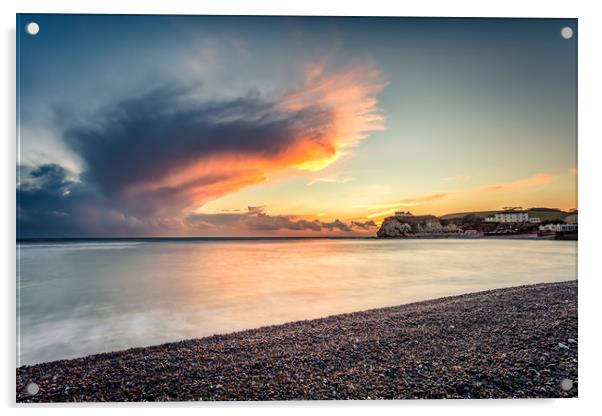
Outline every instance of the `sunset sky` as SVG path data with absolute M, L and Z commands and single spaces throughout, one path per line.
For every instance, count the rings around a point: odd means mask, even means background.
M 183 236 L 281 236 L 374 235 L 381 220 L 397 210 L 439 215 L 455 212 L 501 209 L 506 206 L 576 208 L 577 21 L 573 19 L 488 19 L 153 16 L 18 15 L 18 91 L 19 145 L 17 196 L 18 237 Z M 37 36 L 29 36 L 22 28 L 32 20 L 41 26 Z M 561 28 L 571 26 L 575 35 L 569 39 L 561 37 Z

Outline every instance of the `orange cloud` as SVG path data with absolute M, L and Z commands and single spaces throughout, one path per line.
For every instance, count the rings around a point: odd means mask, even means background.
M 383 204 L 378 204 L 366 206 L 360 206 L 364 208 L 377 209 L 393 208 L 402 207 L 416 205 L 423 202 L 428 202 L 446 197 L 449 193 L 433 193 L 435 194 L 430 194 L 414 197 L 402 199 L 395 202 Z
M 477 189 L 477 193 L 489 193 L 500 192 L 522 188 L 536 186 L 546 184 L 552 182 L 556 177 L 551 175 L 542 173 L 538 173 L 532 177 L 516 181 L 498 184 Z
M 326 71 L 324 63 L 305 68 L 303 87 L 284 95 L 279 108 L 286 112 L 294 112 L 305 111 L 315 107 L 327 109 L 331 118 L 327 128 L 322 131 L 311 131 L 312 135 L 303 140 L 303 145 L 308 150 L 313 148 L 312 157 L 307 160 L 296 164 L 299 169 L 319 170 L 327 166 L 338 158 L 344 150 L 355 146 L 364 139 L 367 132 L 384 129 L 384 117 L 379 110 L 376 96 L 386 85 L 376 67 L 372 65 L 364 65 L 330 73 Z
M 398 210 L 394 208 L 393 209 L 389 209 L 384 211 L 381 211 L 367 215 L 366 218 L 371 219 L 375 218 L 379 218 L 389 216 L 393 214 Z
M 367 215 L 367 218 L 377 218 L 387 216 L 392 214 L 400 208 L 405 207 L 417 205 L 421 203 L 428 202 L 444 198 L 449 194 L 445 193 L 436 193 L 415 197 L 402 199 L 396 202 L 386 204 L 372 205 L 368 207 L 371 209 L 387 209 L 385 210 L 374 213 Z
M 315 184 L 321 183 L 336 184 L 340 184 L 349 182 L 354 180 L 354 178 L 347 176 L 343 176 L 336 174 L 335 175 L 331 175 L 323 177 L 319 177 L 311 179 L 307 184 L 307 186 L 311 186 Z
M 212 121 L 199 126 L 199 141 L 205 131 L 222 129 L 233 137 L 211 138 L 216 144 L 196 157 L 178 156 L 183 161 L 170 165 L 164 174 L 142 179 L 128 186 L 126 192 L 131 195 L 143 193 L 167 193 L 171 190 L 181 191 L 179 205 L 188 209 L 198 207 L 209 201 L 236 191 L 244 187 L 265 181 L 271 173 L 282 172 L 286 175 L 294 174 L 295 170 L 322 170 L 366 137 L 367 133 L 383 128 L 384 118 L 379 109 L 376 96 L 385 86 L 377 69 L 369 64 L 328 72 L 323 66 L 306 69 L 298 88 L 284 93 L 272 102 L 262 103 L 248 102 L 246 107 L 233 103 L 217 118 L 215 127 Z M 194 126 L 191 122 L 189 135 L 194 138 Z M 178 140 L 174 140 L 174 146 L 179 145 Z

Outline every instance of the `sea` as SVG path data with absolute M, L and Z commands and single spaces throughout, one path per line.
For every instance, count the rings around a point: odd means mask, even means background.
M 286 238 L 128 239 L 21 241 L 17 243 L 17 366 L 77 357 L 98 353 L 152 345 L 337 314 L 403 304 L 453 295 L 528 284 L 573 280 L 577 278 L 577 241 L 479 239 L 407 239 L 385 240 L 369 238 L 330 239 Z

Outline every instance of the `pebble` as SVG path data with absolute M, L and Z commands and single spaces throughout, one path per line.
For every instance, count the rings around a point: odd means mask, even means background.
M 578 396 L 577 352 L 577 283 L 572 281 L 502 289 L 287 324 L 192 340 L 20 367 L 16 371 L 16 402 L 108 402 L 137 401 L 294 400 L 450 398 L 545 398 Z M 34 382 L 40 389 L 35 395 L 27 394 L 26 385 Z M 566 345 L 557 339 L 568 340 Z

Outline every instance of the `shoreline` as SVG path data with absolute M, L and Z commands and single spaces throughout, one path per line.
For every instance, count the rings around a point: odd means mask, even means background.
M 568 397 L 577 397 L 577 280 L 558 283 L 549 283 L 492 290 L 273 326 L 153 346 L 106 353 L 21 367 L 17 369 L 17 402 L 114 401 L 205 400 L 292 400 L 442 398 Z M 25 390 L 29 382 L 35 382 L 41 390 L 35 396 L 28 395 Z M 560 385 L 565 378 L 574 382 L 571 390 L 563 390 Z
M 299 236 L 283 237 L 175 237 L 154 237 L 150 238 L 138 237 L 112 237 L 90 238 L 22 238 L 16 240 L 16 244 L 31 245 L 56 244 L 85 243 L 92 243 L 149 242 L 228 242 L 232 241 L 243 242 L 265 241 L 322 240 L 376 240 L 380 241 L 405 240 L 443 239 L 464 240 L 509 240 L 564 241 L 577 241 L 577 239 L 571 240 L 556 239 L 551 236 L 541 236 L 534 234 L 513 234 L 493 236 L 489 235 L 436 234 L 429 235 L 417 235 L 409 237 L 379 237 L 371 235 L 357 236 L 315 236 L 303 237 Z

